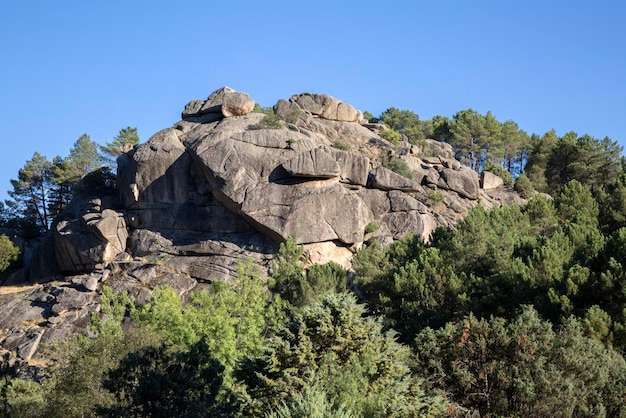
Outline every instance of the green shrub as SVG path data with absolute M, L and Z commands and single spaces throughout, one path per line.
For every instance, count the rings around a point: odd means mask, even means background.
M 344 291 L 347 289 L 347 272 L 343 267 L 333 261 L 323 264 L 313 264 L 305 271 L 305 259 L 303 246 L 297 244 L 293 238 L 289 237 L 285 242 L 281 243 L 278 252 L 273 255 L 271 274 L 269 285 L 270 290 L 280 295 L 281 299 L 289 303 L 291 309 L 296 311 L 326 295 Z
M 380 137 L 390 142 L 395 145 L 398 145 L 400 140 L 402 139 L 401 134 L 396 131 L 392 129 L 386 129 L 380 133 Z
M 436 205 L 444 201 L 446 195 L 442 192 L 437 190 L 432 190 L 430 189 L 426 191 L 426 196 L 433 205 Z
M 532 184 L 530 180 L 526 175 L 527 174 L 521 173 L 518 177 L 515 182 L 514 186 L 514 190 L 518 192 L 522 198 L 527 199 L 533 196 L 535 191 Z
M 278 129 L 282 128 L 282 122 L 278 115 L 275 114 L 272 109 L 272 111 L 268 113 L 267 112 L 261 123 L 262 127 L 262 128 L 269 129 Z
M 395 157 L 384 157 L 381 161 L 382 166 L 391 170 L 398 174 L 399 174 L 407 178 L 411 179 L 413 178 L 413 174 L 410 168 L 407 163 L 403 160 L 399 158 Z
M 349 145 L 345 143 L 337 141 L 335 142 L 334 142 L 332 146 L 337 149 L 345 151 L 349 150 Z
M 366 226 L 364 230 L 365 234 L 367 234 L 375 232 L 379 230 L 380 226 L 380 224 L 376 221 L 372 221 Z
M 261 113 L 265 114 L 265 115 L 261 122 L 255 127 L 258 129 L 278 129 L 282 128 L 282 122 L 279 116 L 275 114 L 272 107 L 263 107 L 256 102 L 252 112 L 257 113 Z
M 12 263 L 18 259 L 20 252 L 19 248 L 5 235 L 0 235 L 0 272 L 5 271 Z
M 269 112 L 273 112 L 273 111 L 272 107 L 265 107 L 259 104 L 260 103 L 255 103 L 254 107 L 252 111 L 254 113 L 261 113 L 268 114 Z
M 378 123 L 380 122 L 379 118 L 375 117 L 372 113 L 366 110 L 366 111 L 363 112 L 363 119 L 365 120 L 369 123 Z
M 365 305 L 359 305 L 351 294 L 342 293 L 327 296 L 308 307 L 278 330 L 263 354 L 242 364 L 235 374 L 247 393 L 242 399 L 245 412 L 251 416 L 260 416 L 270 410 L 281 416 L 315 416 L 312 411 L 316 409 L 326 410 L 325 416 L 344 416 L 335 413 L 342 411 L 361 417 L 411 417 L 442 416 L 447 406 L 445 399 L 424 393 L 422 382 L 412 378 L 408 347 L 397 343 L 394 331 L 385 330 L 380 319 L 367 315 Z M 321 392 L 312 401 L 318 408 L 313 408 L 310 402 L 303 402 L 297 395 L 311 390 Z M 293 410 L 284 411 L 286 405 Z

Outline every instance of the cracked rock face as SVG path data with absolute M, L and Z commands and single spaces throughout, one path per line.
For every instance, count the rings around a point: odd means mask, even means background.
M 137 211 L 142 229 L 157 225 L 173 229 L 189 228 L 196 231 L 200 225 L 181 224 L 182 214 L 166 222 L 156 219 L 170 219 L 167 214 L 159 214 L 158 210 L 167 207 L 174 213 L 200 196 L 219 204 L 211 208 L 205 205 L 202 210 L 186 208 L 209 218 L 225 216 L 228 211 L 236 224 L 246 224 L 255 232 L 279 242 L 291 236 L 301 245 L 333 241 L 349 247 L 366 240 L 365 227 L 374 221 L 383 225 L 379 233 L 395 239 L 412 232 L 419 233 L 426 240 L 437 225 L 451 225 L 459 219 L 459 208 L 470 208 L 478 203 L 480 188 L 477 174 L 453 160 L 451 146 L 429 139 L 419 147 L 408 144 L 397 148 L 378 136 L 378 129 L 371 130 L 360 124 L 363 115 L 350 105 L 323 94 L 303 93 L 277 103 L 273 109 L 282 120 L 280 129 L 267 129 L 263 122 L 265 115 L 260 113 L 225 113 L 221 111 L 230 98 L 243 96 L 230 88 L 222 88 L 211 94 L 206 101 L 192 101 L 183 110 L 183 119 L 175 128 L 162 131 L 121 159 L 120 189 L 128 210 Z M 412 178 L 406 178 L 380 165 L 381 157 L 393 155 L 405 161 L 412 171 Z M 443 209 L 429 204 L 428 189 L 434 189 L 446 197 Z M 225 232 L 206 223 L 198 229 L 209 232 Z M 372 202 L 387 201 L 385 211 Z M 407 197 L 416 204 L 406 206 Z M 221 204 L 222 210 L 211 212 Z M 340 142 L 343 149 L 334 148 Z
M 428 139 L 418 146 L 406 143 L 394 146 L 379 136 L 381 126 L 361 123 L 362 114 L 350 105 L 323 94 L 303 93 L 277 103 L 273 109 L 282 120 L 278 129 L 268 129 L 262 113 L 250 113 L 255 103 L 247 94 L 225 87 L 210 94 L 207 99 L 188 102 L 182 113 L 182 121 L 153 135 L 148 141 L 121 155 L 118 160 L 118 187 L 121 205 L 114 208 L 98 202 L 96 210 L 83 208 L 58 224 L 55 233 L 55 254 L 61 272 L 76 274 L 105 269 L 112 261 L 166 251 L 171 257 L 190 256 L 180 243 L 200 234 L 202 242 L 233 243 L 257 242 L 267 255 L 277 243 L 291 236 L 300 244 L 334 243 L 328 247 L 358 248 L 361 243 L 373 239 L 389 242 L 410 233 L 418 233 L 426 242 L 437 225 L 452 226 L 470 209 L 479 203 L 492 206 L 518 199 L 498 185 L 496 177 L 489 184 L 494 190 L 488 194 L 481 189 L 477 174 L 452 158 L 452 148 L 447 144 Z M 210 263 L 212 271 L 234 274 L 234 264 L 222 249 L 208 256 L 221 260 Z M 412 173 L 409 179 L 380 165 L 383 159 L 401 159 Z M 83 286 L 93 290 L 98 285 L 93 280 Z M 200 277 L 215 278 L 216 274 L 193 273 Z M 227 269 L 215 267 L 220 261 L 229 264 Z M 151 242 L 142 241 L 148 236 L 157 237 Z M 379 225 L 375 233 L 371 232 L 371 225 Z M 132 245 L 126 249 L 129 234 Z M 139 231 L 153 231 L 152 236 Z
M 88 209 L 87 213 L 75 215 L 76 217 L 64 219 L 58 223 L 54 232 L 54 247 L 58 265 L 62 272 L 73 274 L 84 273 L 103 268 L 107 265 L 119 254 L 125 251 L 128 234 L 125 220 L 122 214 L 110 209 L 102 210 L 99 205 L 94 209 Z

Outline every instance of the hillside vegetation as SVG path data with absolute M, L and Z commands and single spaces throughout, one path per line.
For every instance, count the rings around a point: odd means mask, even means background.
M 264 416 L 269 417 L 547 417 L 626 417 L 626 166 L 616 141 L 569 133 L 559 138 L 554 132 L 530 136 L 512 121 L 500 122 L 489 112 L 484 116 L 470 109 L 452 116 L 421 120 L 414 112 L 390 108 L 377 117 L 364 112 L 370 123 L 378 123 L 389 143 L 421 145 L 427 137 L 450 143 L 457 159 L 473 170 L 494 172 L 523 196 L 523 202 L 488 209 L 476 204 L 453 228 L 438 226 L 426 244 L 420 234 L 409 234 L 388 244 L 370 238 L 354 255 L 350 271 L 335 262 L 312 264 L 303 247 L 290 237 L 280 244 L 266 273 L 251 260 L 238 261 L 236 275 L 181 298 L 182 292 L 169 286 L 157 286 L 145 301 L 102 284 L 99 311 L 91 314 L 89 333 L 47 343 L 44 351 L 48 362 L 44 375 L 27 379 L 25 366 L 6 352 L 0 364 L 0 416 L 17 417 L 153 416 L 164 417 Z M 90 175 L 93 187 L 114 188 L 113 176 L 98 151 L 110 156 L 126 143 L 137 144 L 136 130 L 127 127 L 111 144 L 101 147 L 82 136 L 66 158 L 48 159 L 36 153 L 12 182 L 11 200 L 0 207 L 0 225 L 25 238 L 44 234 Z M 0 268 L 16 267 L 18 256 L 9 239 L 1 239 Z M 373 222 L 365 227 L 366 234 L 375 234 L 380 225 Z M 435 189 L 428 192 L 434 205 L 442 202 Z M 268 107 L 256 109 L 273 115 Z M 288 123 L 279 117 L 271 123 Z

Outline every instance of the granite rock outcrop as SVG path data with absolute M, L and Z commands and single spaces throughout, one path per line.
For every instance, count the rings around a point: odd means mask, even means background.
M 35 355 L 39 342 L 87 329 L 89 313 L 98 310 L 98 293 L 103 283 L 118 291 L 126 291 L 140 301 L 149 300 L 153 287 L 167 284 L 183 295 L 234 276 L 240 259 L 249 259 L 266 270 L 279 243 L 290 236 L 304 246 L 312 263 L 335 260 L 349 269 L 352 252 L 374 239 L 386 244 L 409 233 L 417 233 L 427 242 L 437 226 L 454 226 L 468 210 L 479 204 L 489 207 L 523 200 L 490 176 L 488 188 L 482 188 L 477 174 L 454 159 L 450 145 L 429 139 L 417 145 L 406 142 L 394 145 L 379 136 L 384 127 L 363 121 L 363 114 L 351 105 L 324 94 L 303 93 L 277 102 L 273 109 L 280 123 L 266 124 L 269 114 L 253 112 L 254 102 L 247 94 L 225 87 L 210 94 L 206 100 L 193 100 L 184 107 L 179 123 L 154 134 L 148 141 L 128 150 L 117 159 L 117 196 L 78 196 L 55 226 L 53 237 L 42 241 L 41 249 L 30 251 L 30 268 L 12 275 L 11 284 L 28 283 L 22 292 L 0 295 L 0 347 L 13 350 L 25 360 Z M 385 162 L 399 161 L 410 170 L 399 175 Z

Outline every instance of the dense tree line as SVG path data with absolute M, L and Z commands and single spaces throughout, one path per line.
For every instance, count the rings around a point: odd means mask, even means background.
M 506 180 L 510 177 L 510 183 L 521 175 L 530 180 L 534 190 L 549 193 L 557 193 L 561 187 L 571 180 L 576 180 L 593 188 L 602 187 L 615 182 L 624 169 L 622 147 L 615 141 L 607 137 L 599 139 L 586 134 L 581 136 L 571 131 L 559 138 L 554 131 L 550 131 L 541 136 L 536 134 L 530 135 L 511 120 L 500 122 L 490 111 L 483 115 L 472 109 L 461 110 L 450 118 L 439 115 L 427 120 L 421 120 L 417 114 L 409 110 L 400 110 L 392 106 L 377 117 L 366 111 L 363 116 L 370 121 L 384 124 L 388 129 L 380 133 L 383 137 L 397 144 L 401 139 L 416 145 L 427 138 L 443 141 L 451 145 L 457 159 L 477 172 L 484 170 L 495 172 Z

